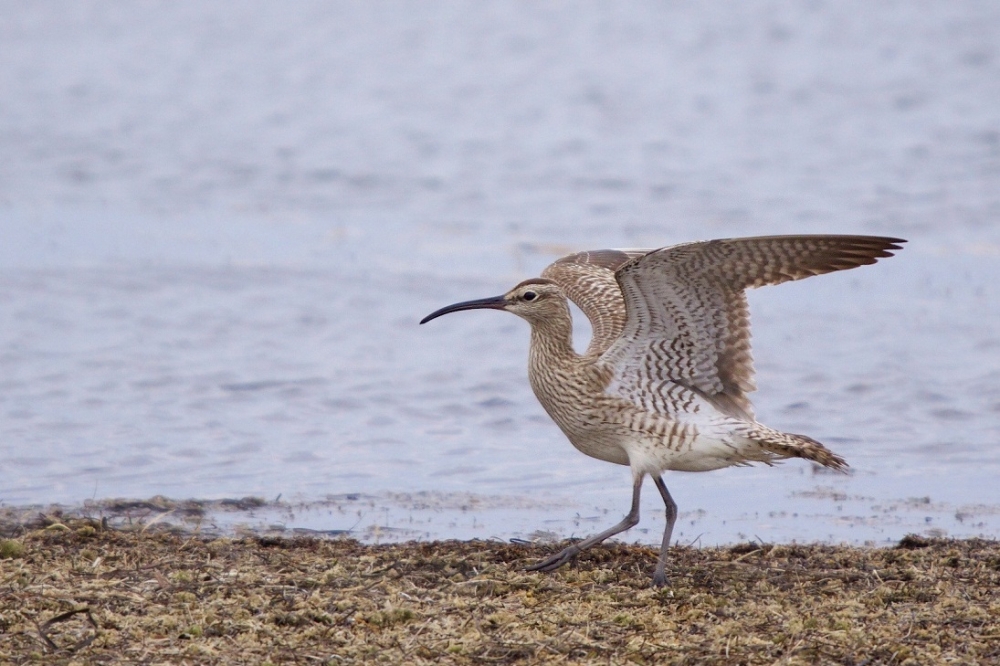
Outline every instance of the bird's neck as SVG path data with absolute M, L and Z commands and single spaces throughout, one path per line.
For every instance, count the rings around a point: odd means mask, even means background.
M 531 364 L 552 365 L 572 364 L 579 361 L 580 357 L 573 348 L 572 337 L 572 321 L 568 309 L 558 316 L 548 317 L 541 321 L 531 322 L 531 335 L 530 360 Z
M 592 363 L 575 352 L 572 343 L 572 325 L 568 307 L 564 317 L 548 317 L 541 323 L 533 322 L 529 358 L 529 378 L 532 389 L 542 406 L 574 444 L 579 442 L 580 413 L 602 391 Z

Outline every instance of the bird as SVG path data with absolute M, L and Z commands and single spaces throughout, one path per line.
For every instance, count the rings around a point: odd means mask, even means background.
M 799 457 L 842 472 L 849 466 L 844 459 L 811 437 L 776 430 L 757 422 L 748 394 L 756 390 L 751 350 L 750 321 L 746 290 L 875 263 L 901 249 L 904 239 L 861 235 L 779 235 L 695 241 L 656 249 L 607 249 L 574 253 L 556 260 L 537 277 L 522 281 L 503 295 L 461 302 L 438 309 L 422 319 L 420 325 L 452 312 L 480 309 L 504 310 L 527 320 L 531 330 L 528 364 L 528 382 L 543 408 L 577 450 L 596 459 L 630 467 L 632 478 L 632 507 L 620 522 L 526 568 L 532 571 L 554 572 L 581 552 L 635 526 L 639 521 L 640 490 L 646 475 L 652 479 L 665 505 L 666 524 L 652 582 L 655 587 L 665 586 L 667 555 L 678 509 L 663 479 L 664 471 L 698 472 Z M 576 304 L 592 324 L 592 339 L 582 355 L 574 350 L 569 300 Z

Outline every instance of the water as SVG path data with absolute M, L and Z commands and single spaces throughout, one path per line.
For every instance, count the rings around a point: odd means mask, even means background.
M 266 3 L 135 5 L 92 3 L 4 4 L 0 29 L 0 297 L 0 500 L 7 507 L 119 497 L 282 497 L 277 506 L 211 518 L 220 523 L 348 531 L 369 539 L 578 536 L 617 521 L 629 502 L 629 471 L 577 454 L 540 409 L 526 382 L 527 328 L 515 316 L 466 312 L 418 328 L 420 317 L 450 302 L 501 293 L 567 251 L 605 247 L 659 246 L 693 239 L 771 233 L 875 233 L 909 238 L 903 253 L 872 267 L 751 293 L 761 422 L 815 437 L 849 459 L 853 476 L 817 473 L 802 463 L 667 476 L 681 510 L 680 541 L 718 544 L 744 538 L 884 542 L 911 532 L 997 536 L 1000 524 L 1000 164 L 1000 8 L 994 2 L 794 3 L 592 5 L 298 3 L 291 10 Z M 627 537 L 655 543 L 663 523 L 656 493 L 646 492 L 643 523 Z

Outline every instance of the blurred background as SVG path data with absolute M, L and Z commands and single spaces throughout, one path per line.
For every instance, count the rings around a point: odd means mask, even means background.
M 557 3 L 473 2 L 66 2 L 0 1 L 0 505 L 15 506 L 161 496 L 212 499 L 252 496 L 281 501 L 225 521 L 353 533 L 367 539 L 582 536 L 614 523 L 628 508 L 630 472 L 577 453 L 540 409 L 526 382 L 528 327 L 511 315 L 465 312 L 418 328 L 422 315 L 454 301 L 500 294 L 565 252 L 606 247 L 657 247 L 696 239 L 776 233 L 871 233 L 909 238 L 904 252 L 875 266 L 751 293 L 761 422 L 819 439 L 850 460 L 852 476 L 822 474 L 802 462 L 665 477 L 681 510 L 678 541 L 708 545 L 746 538 L 884 543 L 908 533 L 997 536 L 1000 523 L 1000 4 L 990 0 Z M 643 523 L 625 537 L 658 543 L 663 509 L 655 492 L 646 492 Z

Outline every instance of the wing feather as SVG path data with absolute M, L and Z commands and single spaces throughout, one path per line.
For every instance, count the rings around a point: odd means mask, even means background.
M 541 277 L 553 280 L 587 317 L 594 332 L 585 355 L 596 357 L 605 352 L 619 336 L 625 324 L 626 314 L 623 296 L 614 272 L 631 260 L 649 253 L 650 249 L 636 250 L 599 250 L 582 252 L 562 257 L 544 270 Z
M 600 358 L 613 368 L 615 379 L 610 390 L 639 403 L 649 404 L 651 398 L 642 394 L 672 382 L 701 393 L 726 413 L 753 420 L 752 407 L 746 394 L 754 390 L 749 314 L 744 289 L 757 287 L 870 264 L 900 248 L 901 239 L 880 237 L 819 235 L 756 237 L 695 242 L 665 248 L 634 257 L 617 269 L 615 276 L 623 294 L 625 318 L 620 334 Z

